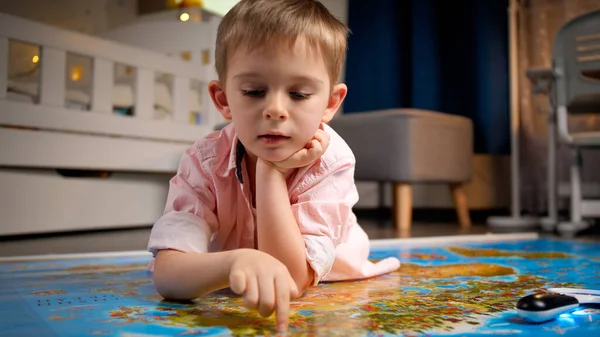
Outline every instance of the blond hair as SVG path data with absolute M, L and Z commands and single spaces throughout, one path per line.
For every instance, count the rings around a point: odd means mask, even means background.
M 293 44 L 298 38 L 305 38 L 310 47 L 318 50 L 324 59 L 331 82 L 336 84 L 340 75 L 345 56 L 347 45 L 348 28 L 331 14 L 319 1 L 313 0 L 241 0 L 224 16 L 219 26 L 217 35 L 215 57 L 215 65 L 218 76 L 221 81 L 225 80 L 227 72 L 227 63 L 235 48 L 243 46 L 250 51 L 256 48 L 263 48 L 274 43 L 289 42 Z

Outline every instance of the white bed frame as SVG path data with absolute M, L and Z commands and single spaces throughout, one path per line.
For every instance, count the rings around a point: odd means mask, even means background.
M 189 96 L 190 81 L 195 80 L 205 83 L 214 77 L 213 63 L 189 62 L 152 50 L 65 30 L 0 13 L 0 235 L 9 235 L 128 227 L 151 224 L 161 215 L 166 197 L 169 179 L 176 171 L 180 156 L 193 142 L 211 132 L 222 120 L 209 99 L 202 99 L 203 121 L 200 125 L 189 124 Z M 37 45 L 41 48 L 40 63 L 39 104 L 9 100 L 7 93 L 9 40 L 16 40 Z M 68 52 L 93 57 L 93 81 L 90 111 L 80 111 L 65 107 L 66 77 L 66 56 Z M 113 69 L 115 62 L 135 66 L 135 116 L 114 115 L 112 105 Z M 172 101 L 173 120 L 157 120 L 153 118 L 154 76 L 156 72 L 173 74 Z M 88 177 L 59 174 L 58 169 L 69 172 L 100 171 L 111 173 Z M 218 24 L 214 19 L 203 32 L 196 30 L 197 34 L 215 35 Z M 212 59 L 214 43 L 211 38 L 204 38 L 205 45 L 197 48 L 208 48 Z

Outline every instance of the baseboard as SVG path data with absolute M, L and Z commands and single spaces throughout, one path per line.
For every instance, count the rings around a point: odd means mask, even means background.
M 583 197 L 588 198 L 596 198 L 600 197 L 600 183 L 587 181 L 582 181 L 581 186 L 582 193 Z M 558 185 L 558 193 L 559 197 L 564 198 L 564 197 L 568 198 L 570 195 L 570 182 L 566 181 L 567 182 L 560 182 Z

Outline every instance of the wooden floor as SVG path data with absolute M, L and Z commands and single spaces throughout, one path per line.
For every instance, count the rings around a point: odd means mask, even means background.
M 0 256 L 36 255 L 41 254 L 61 254 L 139 250 L 145 250 L 151 227 L 142 228 L 78 233 L 65 233 L 42 236 L 0 238 Z M 411 232 L 408 237 L 420 237 L 483 234 L 493 232 L 501 233 L 506 231 L 493 230 L 482 222 L 476 222 L 466 231 L 461 230 L 458 222 L 440 221 L 434 221 L 428 220 L 420 223 L 418 219 L 413 223 Z M 402 237 L 397 232 L 395 227 L 392 223 L 391 217 L 386 217 L 367 215 L 361 216 L 359 212 L 357 215 L 359 222 L 371 239 L 381 239 Z M 596 230 L 583 237 L 600 242 L 600 233 Z M 553 235 L 546 233 L 539 233 L 544 236 Z

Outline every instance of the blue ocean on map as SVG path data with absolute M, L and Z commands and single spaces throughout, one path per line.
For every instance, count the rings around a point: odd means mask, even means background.
M 289 336 L 481 336 L 496 335 L 519 336 L 600 336 L 600 306 L 582 306 L 544 323 L 530 323 L 519 316 L 515 309 L 516 302 L 523 296 L 553 288 L 562 287 L 600 290 L 600 243 L 543 238 L 517 241 L 442 242 L 418 245 L 403 241 L 372 245 L 371 259 L 377 260 L 396 255 L 403 264 L 397 272 L 367 280 L 344 282 L 322 283 L 312 288 L 301 298 L 291 304 Z M 182 303 L 165 301 L 156 293 L 148 267 L 150 254 L 142 253 L 107 256 L 69 256 L 53 259 L 24 258 L 17 260 L 0 261 L 0 336 L 275 336 L 274 317 L 264 318 L 255 312 L 245 308 L 241 299 L 226 289 L 196 300 Z M 211 271 L 198 271 L 199 275 Z

